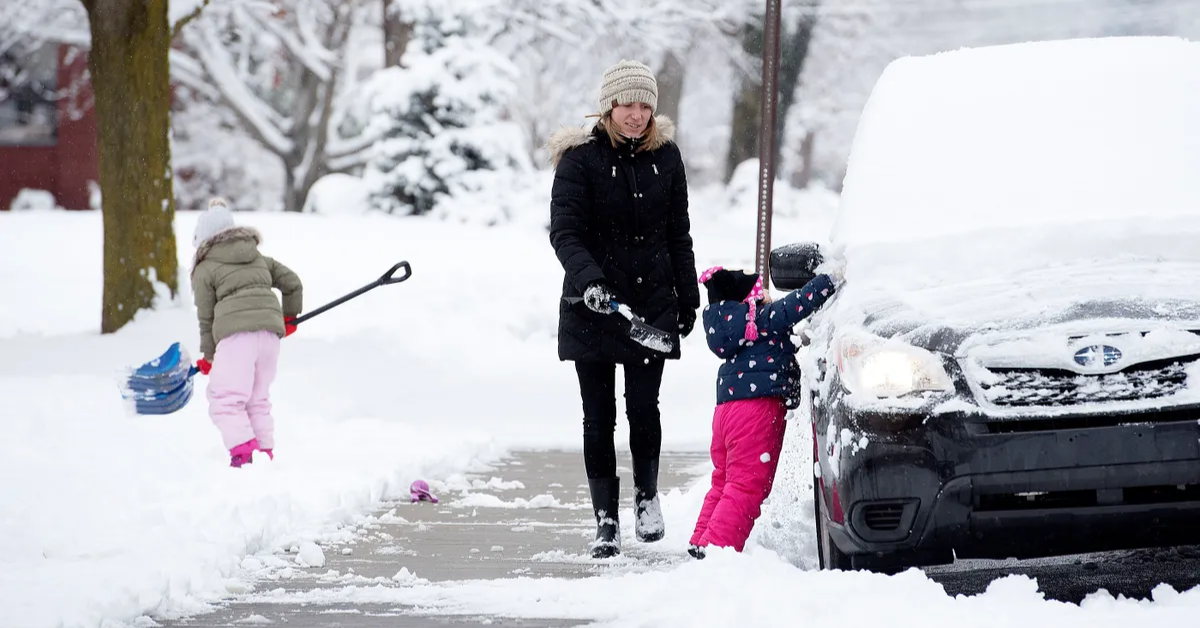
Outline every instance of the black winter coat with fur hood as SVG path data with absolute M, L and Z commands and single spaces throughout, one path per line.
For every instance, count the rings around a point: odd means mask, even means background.
M 693 324 L 700 301 L 690 227 L 686 176 L 681 154 L 673 140 L 674 124 L 667 117 L 656 117 L 657 135 L 645 149 L 637 152 L 630 143 L 614 148 L 603 127 L 561 129 L 551 137 L 548 147 L 555 169 L 551 205 L 550 240 L 565 271 L 558 329 L 558 351 L 560 360 L 590 362 L 641 363 L 648 359 L 676 359 L 680 356 L 678 336 L 680 322 L 689 319 Z M 566 298 L 579 297 L 593 281 L 605 281 L 615 293 L 615 297 L 651 325 L 675 335 L 675 347 L 671 354 L 662 354 L 639 345 L 627 337 L 628 321 L 618 314 L 597 314 L 580 302 L 569 302 Z

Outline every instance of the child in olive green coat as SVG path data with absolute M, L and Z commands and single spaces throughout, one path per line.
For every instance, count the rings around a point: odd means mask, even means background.
M 236 467 L 251 462 L 254 451 L 262 451 L 273 458 L 274 428 L 269 392 L 276 373 L 281 338 L 291 334 L 296 328 L 290 323 L 302 310 L 302 283 L 294 271 L 257 251 L 262 236 L 252 228 L 236 226 L 226 201 L 214 198 L 198 220 L 193 243 L 197 248 L 192 273 L 192 283 L 199 322 L 202 358 L 196 363 L 200 371 L 210 376 L 207 392 L 210 416 L 231 455 L 231 466 Z M 272 289 L 278 289 L 283 295 L 282 304 Z

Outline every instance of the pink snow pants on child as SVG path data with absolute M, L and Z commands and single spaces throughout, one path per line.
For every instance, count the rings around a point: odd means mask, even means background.
M 712 480 L 691 539 L 691 545 L 730 547 L 741 552 L 765 501 L 771 490 L 782 446 L 786 423 L 786 407 L 784 401 L 776 396 L 728 402 L 718 405 L 714 414 L 710 454 L 715 467 Z
M 220 431 L 226 450 L 256 438 L 260 449 L 274 449 L 274 425 L 269 397 L 269 389 L 275 377 L 280 349 L 280 337 L 271 331 L 237 333 L 223 339 L 217 345 L 209 377 L 207 392 L 211 420 Z

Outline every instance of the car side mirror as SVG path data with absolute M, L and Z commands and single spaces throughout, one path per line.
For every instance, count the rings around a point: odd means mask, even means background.
M 815 269 L 824 261 L 818 244 L 810 242 L 802 242 L 787 245 L 773 249 L 770 255 L 770 276 L 772 284 L 779 290 L 790 291 L 801 288 L 815 277 Z

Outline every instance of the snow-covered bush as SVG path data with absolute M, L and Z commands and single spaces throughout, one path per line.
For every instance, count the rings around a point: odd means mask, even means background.
M 428 214 L 444 199 L 461 193 L 482 191 L 495 181 L 496 172 L 529 171 L 531 166 L 520 127 L 509 120 L 507 109 L 515 95 L 517 69 L 481 37 L 473 33 L 469 21 L 443 11 L 430 11 L 415 24 L 414 37 L 404 57 L 404 67 L 383 68 L 363 84 L 358 115 L 351 114 L 350 121 L 359 116 L 367 134 L 379 137 L 363 173 L 372 207 L 389 213 Z
M 341 173 L 333 173 L 318 179 L 309 191 L 302 212 L 307 213 L 315 213 L 327 215 L 360 215 L 368 209 L 366 186 L 361 178 Z
M 24 211 L 47 210 L 61 209 L 58 205 L 53 194 L 49 191 L 29 188 L 22 188 L 11 202 L 9 209 L 13 211 Z
M 518 224 L 548 229 L 549 219 L 550 194 L 553 180 L 553 172 L 549 170 L 533 170 L 521 173 L 512 171 L 478 171 L 472 173 L 473 181 L 481 186 L 478 190 L 466 190 L 443 198 L 429 216 L 448 221 L 489 226 L 500 224 Z

